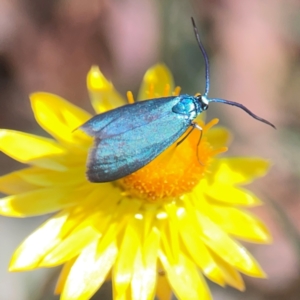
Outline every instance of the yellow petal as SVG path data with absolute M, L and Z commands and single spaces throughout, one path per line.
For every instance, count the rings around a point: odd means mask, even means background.
M 115 261 L 118 252 L 117 247 L 115 242 L 113 242 L 102 252 L 98 253 L 98 241 L 96 240 L 83 250 L 71 268 L 70 272 L 66 281 L 63 291 L 61 295 L 61 300 L 85 300 L 90 299 L 103 283 L 112 266 Z
M 78 145 L 80 140 L 83 143 L 90 143 L 91 139 L 79 130 L 75 130 L 90 118 L 91 118 L 91 115 L 83 110 L 60 97 L 52 94 L 39 92 L 30 95 L 31 104 L 36 119 L 40 126 L 55 138 L 60 141 L 66 143 L 72 143 Z
M 64 167 L 50 158 L 60 156 L 66 153 L 65 149 L 57 143 L 54 140 L 26 133 L 5 129 L 0 129 L 0 150 L 12 158 L 22 163 L 28 163 L 33 165 L 55 170 L 57 169 L 62 170 L 66 169 Z
M 268 170 L 270 166 L 269 162 L 263 159 L 259 158 L 223 158 L 216 161 L 216 163 L 212 167 L 212 172 L 214 175 L 214 180 L 224 184 L 244 184 L 251 183 L 256 177 L 260 177 L 265 175 Z
M 26 172 L 19 173 L 19 176 L 29 183 L 42 187 L 63 186 L 67 186 L 85 183 L 87 182 L 85 173 L 86 169 L 85 165 L 78 167 L 72 167 L 68 168 L 66 172 L 60 172 L 49 170 L 46 171 L 42 169 L 37 169 Z M 0 178 L 0 188 L 1 186 L 1 176 Z
M 139 220 L 133 218 L 127 226 L 124 235 L 117 260 L 114 266 L 113 275 L 113 280 L 115 295 L 117 297 L 124 294 L 129 286 L 131 282 L 133 274 L 134 269 L 133 267 L 137 252 L 140 247 L 141 241 L 141 236 L 140 229 L 137 225 Z
M 120 231 L 124 230 L 130 220 L 135 214 L 141 205 L 141 201 L 134 201 L 133 199 L 129 199 L 119 202 L 120 196 L 117 192 L 107 197 L 107 201 L 101 201 L 107 205 L 102 206 L 98 206 L 100 211 L 105 214 L 103 215 L 101 225 L 99 221 L 97 227 L 98 231 L 102 233 L 103 237 L 101 238 L 101 242 L 99 246 L 99 251 L 105 249 L 112 241 L 117 239 L 118 244 L 121 244 L 124 235 L 119 235 Z M 113 202 L 112 206 L 109 202 Z M 105 215 L 107 215 L 107 219 L 105 219 Z
M 28 168 L 17 171 L 15 171 L 0 177 L 0 190 L 1 192 L 9 195 L 14 194 L 18 194 L 27 192 L 38 189 L 42 187 L 63 186 L 79 184 L 84 182 L 86 182 L 85 171 L 85 165 L 80 167 L 73 167 L 69 168 L 66 172 L 62 172 L 51 170 L 47 170 L 39 168 L 33 167 Z M 68 178 L 68 180 L 64 179 Z
M 223 278 L 225 279 L 226 284 L 227 284 L 241 291 L 245 291 L 245 285 L 242 277 L 238 271 L 232 266 L 224 261 L 220 256 L 213 252 L 210 253 L 218 265 L 223 274 Z
M 155 294 L 154 293 L 153 277 L 155 279 L 156 277 L 155 270 L 156 272 L 156 265 L 154 265 L 154 268 L 148 269 L 144 267 L 142 253 L 141 249 L 138 249 L 135 260 L 134 265 L 134 270 L 132 279 L 131 284 L 131 290 L 132 300 L 149 299 L 154 299 Z M 155 280 L 154 282 L 155 285 Z
M 180 247 L 179 232 L 178 224 L 176 220 L 177 216 L 177 206 L 173 203 L 167 203 L 169 204 L 165 205 L 165 209 L 168 214 L 169 219 L 170 221 L 166 223 L 164 227 L 160 229 L 161 233 L 161 241 L 164 247 L 165 252 L 168 257 L 169 261 L 174 263 L 178 263 L 180 251 L 181 251 Z
M 217 183 L 210 186 L 205 190 L 205 194 L 211 198 L 212 200 L 227 204 L 234 205 L 241 205 L 251 207 L 259 205 L 263 204 L 262 203 L 254 194 L 249 191 L 245 189 L 232 187 L 231 185 Z
M 29 270 L 34 269 L 38 266 L 40 261 L 48 251 L 52 249 L 60 240 L 59 235 L 62 227 L 66 221 L 68 217 L 68 212 L 59 212 L 56 216 L 52 217 L 27 238 L 17 249 L 13 255 L 10 265 L 10 271 L 14 271 Z
M 79 254 L 82 250 L 94 241 L 100 239 L 100 234 L 94 228 L 90 227 L 86 227 L 82 229 L 72 233 L 64 239 L 52 250 L 46 255 L 46 253 L 41 263 L 40 261 L 39 267 L 51 267 L 59 265 L 73 258 Z
M 59 278 L 56 285 L 55 289 L 54 294 L 57 295 L 61 294 L 71 269 L 73 265 L 76 260 L 76 258 L 74 258 L 65 263 L 60 273 Z
M 22 217 L 36 216 L 56 211 L 72 204 L 77 203 L 80 199 L 75 197 L 76 193 L 75 193 L 69 188 L 55 188 L 51 187 L 53 188 L 48 188 L 35 190 L 20 194 L 8 196 L 0 199 L 0 214 L 7 216 Z
M 212 299 L 209 290 L 205 281 L 201 275 L 198 271 L 196 266 L 192 261 L 182 254 L 179 255 L 179 261 L 175 264 L 169 261 L 168 257 L 163 251 L 159 251 L 159 257 L 162 264 L 166 272 L 166 275 L 173 290 L 178 299 L 185 300 L 199 300 Z
M 167 67 L 163 64 L 157 64 L 149 69 L 144 76 L 140 89 L 138 96 L 138 100 L 145 100 L 145 99 L 161 97 L 166 96 L 170 96 L 174 88 L 174 82 L 173 77 L 171 73 Z M 166 87 L 170 91 L 166 93 Z
M 89 244 L 102 236 L 102 232 L 107 228 L 107 225 L 110 220 L 111 208 L 108 204 L 108 201 L 101 201 L 102 196 L 109 189 L 105 188 L 103 193 L 102 189 L 95 189 L 91 192 L 85 191 L 79 199 L 85 198 L 85 206 L 75 206 L 69 209 L 69 214 L 68 219 L 60 230 L 60 243 L 54 244 L 52 250 L 45 254 L 38 267 L 46 267 L 58 265 L 76 256 Z M 108 240 L 102 248 L 104 252 L 115 236 L 110 234 L 110 240 L 107 239 L 108 229 L 105 233 L 106 240 Z M 96 207 L 92 202 L 98 201 L 100 199 L 101 205 Z M 109 207 L 109 210 L 103 210 L 103 206 Z M 103 228 L 99 230 L 99 222 Z M 103 241 L 103 237 L 100 244 L 102 247 Z M 111 197 L 106 200 L 112 200 Z M 84 198 L 83 194 L 87 194 Z M 99 198 L 95 197 L 99 196 Z
M 224 230 L 228 233 L 240 238 L 251 242 L 264 243 L 271 243 L 271 236 L 268 230 L 264 224 L 256 217 L 248 212 L 244 212 L 239 209 L 223 206 L 219 206 L 215 205 L 213 208 L 213 213 L 210 214 L 210 218 Z
M 156 272 L 157 268 L 157 255 L 159 244 L 159 233 L 156 228 L 152 228 L 150 234 L 146 237 L 142 247 L 138 249 L 137 254 L 134 265 L 134 270 L 131 285 L 132 295 L 132 299 L 140 300 L 141 299 L 154 299 L 155 293 L 156 278 L 157 276 Z
M 9 173 L 0 177 L 0 190 L 1 192 L 9 195 L 12 194 L 18 194 L 28 192 L 38 188 L 39 187 L 35 184 L 27 182 L 23 177 L 32 172 L 35 172 L 35 170 L 42 170 L 38 168 L 27 168 L 22 170 Z M 44 169 L 43 172 L 45 172 Z
M 112 83 L 106 79 L 97 66 L 92 66 L 87 76 L 87 86 L 89 91 L 90 99 L 96 113 L 101 113 L 115 108 L 126 104 L 124 99 L 121 96 L 115 89 Z
M 219 148 L 223 147 L 229 143 L 230 137 L 230 133 L 227 129 L 220 127 L 216 127 L 207 131 L 206 137 L 208 142 L 214 147 L 212 148 Z
M 171 300 L 172 298 L 172 290 L 169 283 L 167 278 L 165 275 L 163 270 L 161 270 L 161 275 L 160 273 L 157 280 L 156 295 L 159 300 Z
M 202 229 L 202 239 L 206 245 L 212 249 L 216 253 L 225 261 L 230 264 L 236 268 L 240 271 L 250 276 L 259 277 L 265 277 L 264 273 L 256 261 L 252 256 L 246 249 L 245 247 L 236 242 L 232 239 L 222 230 L 206 216 L 198 212 L 198 220 Z
M 197 224 L 194 224 L 192 215 L 187 213 L 182 207 L 178 215 L 178 219 L 180 231 L 181 236 L 184 242 L 186 248 L 193 261 L 199 266 L 202 271 L 209 279 L 222 286 L 226 285 L 225 284 L 222 274 L 218 266 L 215 262 L 209 251 L 200 238 L 199 233 L 197 230 Z
M 106 224 L 110 221 L 109 214 L 110 214 L 109 210 L 104 210 L 99 207 L 95 207 L 94 205 L 88 205 L 89 202 L 99 196 L 100 200 L 103 193 L 96 188 L 92 193 L 86 193 L 85 202 L 86 205 L 80 208 L 75 206 L 74 208 L 70 209 L 68 220 L 61 229 L 61 235 L 60 233 L 61 240 L 59 244 L 55 245 L 51 251 L 44 256 L 43 261 L 41 261 L 40 266 L 46 267 L 58 265 L 76 256 L 89 244 L 95 240 L 99 240 L 102 235 L 101 231 L 97 225 L 101 223 L 106 230 Z M 111 239 L 108 243 L 109 245 L 112 241 Z M 111 200 L 111 197 L 106 199 Z M 107 245 L 102 248 L 105 249 Z M 99 201 L 98 197 L 96 201 Z

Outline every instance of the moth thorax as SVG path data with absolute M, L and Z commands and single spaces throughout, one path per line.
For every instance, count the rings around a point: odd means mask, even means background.
M 174 106 L 173 105 L 172 111 L 175 113 L 183 115 L 188 119 L 191 120 L 195 119 L 199 113 L 201 113 L 202 110 L 199 102 L 197 98 L 192 96 L 184 95 L 185 96 L 181 96 L 181 98 L 179 102 Z

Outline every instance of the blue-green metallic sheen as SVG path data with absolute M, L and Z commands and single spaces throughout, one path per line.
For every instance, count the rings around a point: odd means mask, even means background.
M 240 108 L 257 120 L 276 128 L 273 124 L 251 112 L 248 108 L 239 103 L 219 98 L 208 98 L 209 89 L 210 87 L 209 62 L 208 57 L 200 39 L 198 31 L 193 18 L 192 21 L 196 39 L 205 61 L 205 73 L 206 85 L 204 95 L 192 96 L 184 95 L 147 100 L 124 106 L 101 114 L 94 117 L 79 128 L 95 138 L 94 146 L 90 151 L 87 165 L 88 169 L 87 173 L 88 179 L 92 182 L 105 182 L 117 180 L 138 170 L 149 163 L 173 143 L 187 131 L 190 126 L 202 130 L 197 124 L 192 122 L 200 113 L 208 108 L 209 103 L 214 102 L 235 106 Z
M 92 182 L 104 182 L 116 180 L 134 172 L 146 165 L 184 134 L 191 125 L 194 118 L 207 108 L 204 104 L 202 108 L 199 97 L 184 95 L 162 98 L 143 101 L 126 105 L 104 113 L 95 116 L 79 128 L 95 138 L 94 146 L 90 151 L 89 155 L 87 177 Z

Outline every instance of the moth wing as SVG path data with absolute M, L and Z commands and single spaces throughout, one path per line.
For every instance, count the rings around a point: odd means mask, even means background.
M 87 177 L 92 182 L 104 182 L 116 180 L 132 173 L 149 163 L 169 146 L 175 142 L 187 129 L 190 125 L 190 122 L 180 115 L 171 112 L 160 118 L 146 124 L 110 137 L 102 140 L 100 136 L 95 139 L 95 146 L 91 150 L 89 155 Z
M 124 133 L 138 127 L 143 126 L 163 117 L 168 114 L 172 113 L 172 107 L 177 104 L 184 95 L 180 95 L 182 96 L 159 98 L 161 99 L 146 100 L 123 106 L 95 116 L 82 125 L 79 129 L 96 138 L 103 139 Z

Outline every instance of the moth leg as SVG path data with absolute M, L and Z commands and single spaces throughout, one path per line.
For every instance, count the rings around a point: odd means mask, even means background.
M 199 130 L 200 132 L 201 130 L 201 135 L 202 137 L 202 132 L 203 130 L 201 126 L 197 123 L 193 122 L 191 122 L 191 127 L 192 125 L 194 129 L 195 128 Z
M 195 126 L 193 126 L 193 122 L 191 125 L 192 127 L 190 131 L 179 141 L 177 142 L 176 147 L 180 145 L 192 132 L 195 128 Z
M 203 129 L 202 128 L 199 124 L 192 122 L 193 129 L 195 128 L 199 130 L 200 131 L 200 135 L 197 145 L 197 150 L 196 150 L 198 162 L 203 166 L 205 166 L 201 161 L 199 157 L 199 151 L 198 151 L 202 137 L 203 133 Z
M 201 126 L 199 124 L 192 122 L 191 123 L 191 127 L 192 127 L 190 131 L 178 142 L 177 142 L 176 146 L 179 146 L 192 132 L 195 128 L 199 130 L 200 132 L 201 130 L 201 136 L 199 141 L 197 145 L 197 147 L 199 146 L 202 135 L 202 130 L 203 130 Z

